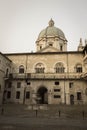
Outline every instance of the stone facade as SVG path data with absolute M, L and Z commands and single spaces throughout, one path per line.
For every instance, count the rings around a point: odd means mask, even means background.
M 4 93 L 5 83 L 5 76 L 7 76 L 10 72 L 11 74 L 11 62 L 6 56 L 1 53 L 0 54 L 0 104 L 2 104 L 3 100 L 4 96 L 3 98 L 4 94 L 3 96 Z
M 85 69 L 83 63 L 83 57 L 84 57 L 82 52 L 56 52 L 48 53 L 37 53 L 19 54 L 11 54 L 7 55 L 9 59 L 10 59 L 16 64 L 13 64 L 12 78 L 8 80 L 10 81 L 8 82 L 12 82 L 12 86 L 9 90 L 8 85 L 6 90 L 13 92 L 12 93 L 12 98 L 8 99 L 5 99 L 11 102 L 15 102 L 24 103 L 22 102 L 29 103 L 37 103 L 36 98 L 38 101 L 39 95 L 38 97 L 38 92 L 41 87 L 44 92 L 46 88 L 47 94 L 47 101 L 45 101 L 49 104 L 58 104 L 63 103 L 61 104 L 67 103 L 65 104 L 69 104 L 73 101 L 70 102 L 70 96 L 73 96 L 74 98 L 74 104 L 81 103 L 86 103 L 86 101 L 85 99 L 87 98 L 85 94 L 86 85 L 86 81 L 82 78 L 81 77 L 82 72 L 76 72 L 77 70 L 76 66 L 79 64 L 82 66 L 82 71 L 85 72 Z M 55 68 L 58 63 L 62 63 L 64 68 L 64 73 L 62 72 L 57 73 L 55 69 Z M 44 73 L 36 73 L 36 65 L 38 64 L 43 64 L 44 69 Z M 24 73 L 19 73 L 19 70 L 21 65 L 24 66 Z M 20 93 L 20 99 L 16 99 L 16 92 L 19 91 Z M 29 92 L 29 99 L 25 99 L 24 96 L 27 93 L 25 92 Z M 21 83 L 21 86 L 17 87 L 17 82 Z M 80 98 L 79 95 L 82 98 L 77 100 L 77 94 L 79 99 Z M 45 99 L 42 100 L 43 104 Z
M 36 48 L 37 48 L 36 52 L 32 53 L 21 53 L 9 54 L 5 54 L 6 57 L 12 61 L 9 75 L 6 75 L 5 81 L 4 94 L 4 102 L 9 102 L 25 104 L 69 104 L 87 104 L 87 77 L 86 79 L 87 63 L 86 59 L 87 55 L 87 47 L 82 45 L 82 41 L 80 38 L 80 43 L 77 51 L 67 51 L 67 41 L 63 32 L 58 28 L 54 27 L 54 21 L 51 19 L 48 27 L 41 31 L 36 42 Z

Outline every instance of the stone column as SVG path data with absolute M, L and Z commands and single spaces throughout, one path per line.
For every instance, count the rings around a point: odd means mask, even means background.
M 70 103 L 70 97 L 69 93 L 66 93 L 66 104 L 69 105 Z
M 52 104 L 52 94 L 51 90 L 49 90 L 48 95 L 48 104 Z
M 31 95 L 32 100 L 32 104 L 36 104 L 36 100 L 37 96 L 35 90 L 30 91 L 32 92 L 32 97 Z

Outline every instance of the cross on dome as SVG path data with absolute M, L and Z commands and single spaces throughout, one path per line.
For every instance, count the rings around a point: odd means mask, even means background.
M 49 25 L 50 27 L 54 26 L 54 20 L 53 22 L 52 17 L 50 21 L 49 20 Z

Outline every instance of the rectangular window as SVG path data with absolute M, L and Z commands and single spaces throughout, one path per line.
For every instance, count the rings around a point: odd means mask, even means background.
M 21 82 L 17 82 L 17 88 L 21 88 Z
M 73 84 L 74 86 L 73 82 L 70 82 L 69 84 L 69 88 L 73 88 Z
M 57 81 L 56 80 L 55 85 L 59 85 L 59 82 Z
M 16 99 L 20 99 L 20 91 L 17 91 L 16 94 Z
M 30 97 L 30 92 L 28 90 L 26 93 L 26 99 L 29 99 Z
M 54 92 L 60 92 L 60 89 L 54 89 Z
M 49 45 L 50 46 L 52 46 L 51 42 Z
M 12 86 L 12 82 L 9 82 L 8 84 L 8 88 L 11 88 Z
M 10 99 L 11 97 L 11 91 L 7 91 L 7 99 Z
M 77 92 L 77 100 L 81 100 L 82 99 L 81 94 L 81 92 Z
M 28 81 L 27 84 L 28 85 L 32 84 Z
M 59 95 L 54 95 L 54 98 L 61 98 L 61 96 Z

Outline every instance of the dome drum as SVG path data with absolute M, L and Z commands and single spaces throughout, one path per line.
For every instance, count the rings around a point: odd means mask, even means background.
M 37 46 L 39 45 L 37 52 L 39 49 L 41 51 L 41 47 L 43 49 L 43 48 L 48 46 L 48 42 L 51 41 L 53 42 L 53 45 L 52 46 L 59 50 L 60 50 L 60 47 L 59 46 L 62 41 L 63 45 L 63 48 L 68 48 L 64 46 L 67 46 L 67 39 L 66 39 L 64 34 L 62 30 L 54 26 L 54 21 L 51 19 L 49 22 L 49 26 L 48 26 L 40 32 L 38 38 L 36 42 Z M 43 44 L 42 47 L 41 46 L 41 44 Z

